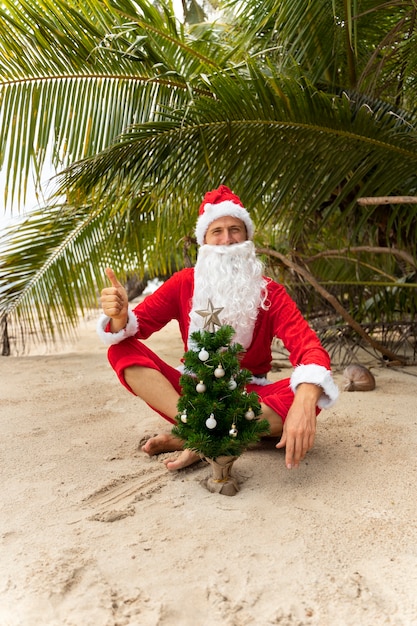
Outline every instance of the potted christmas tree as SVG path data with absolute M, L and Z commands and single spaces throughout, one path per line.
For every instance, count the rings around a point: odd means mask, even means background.
M 178 402 L 177 424 L 173 428 L 173 434 L 184 441 L 184 447 L 193 450 L 212 465 L 212 477 L 208 479 L 207 486 L 210 491 L 234 496 L 239 489 L 236 481 L 231 475 L 231 469 L 234 461 L 249 445 L 256 442 L 269 431 L 268 421 L 259 418 L 261 411 L 257 394 L 246 392 L 245 387 L 252 377 L 250 371 L 240 368 L 239 356 L 242 352 L 242 345 L 231 343 L 235 331 L 231 326 L 223 325 L 216 332 L 212 321 L 205 324 L 212 332 L 205 330 L 194 332 L 191 336 L 194 347 L 185 353 L 184 358 L 185 371 L 181 378 L 182 394 Z

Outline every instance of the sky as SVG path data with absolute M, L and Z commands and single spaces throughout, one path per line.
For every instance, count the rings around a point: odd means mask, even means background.
M 22 216 L 39 206 L 38 199 L 35 192 L 35 186 L 32 180 L 28 180 L 28 187 L 26 201 L 20 209 L 15 201 L 12 205 L 9 201 L 7 206 L 5 206 L 4 199 L 4 193 L 6 182 L 5 172 L 0 171 L 0 232 L 3 231 L 6 226 L 22 219 Z M 42 176 L 42 187 L 45 193 L 49 181 L 54 174 L 54 170 L 52 166 L 48 164 Z

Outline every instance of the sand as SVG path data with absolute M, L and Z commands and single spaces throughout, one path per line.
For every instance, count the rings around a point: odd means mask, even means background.
M 208 492 L 204 485 L 210 470 L 204 462 L 176 473 L 168 473 L 162 460 L 168 455 L 150 458 L 139 449 L 142 439 L 168 428 L 156 414 L 121 386 L 107 363 L 106 350 L 95 335 L 93 319 L 83 325 L 77 341 L 60 353 L 0 359 L 1 465 L 2 480 L 1 519 L 0 626 L 242 626 L 246 625 L 317 626 L 417 625 L 417 408 L 417 368 L 389 369 L 375 366 L 376 390 L 369 392 L 342 392 L 338 404 L 320 414 L 316 444 L 298 471 L 286 471 L 283 453 L 270 444 L 244 453 L 233 466 L 241 490 L 234 498 Z M 183 351 L 173 324 L 148 343 L 175 365 Z M 285 366 L 273 376 L 286 377 L 289 371 Z M 335 380 L 342 387 L 342 372 L 335 372 Z

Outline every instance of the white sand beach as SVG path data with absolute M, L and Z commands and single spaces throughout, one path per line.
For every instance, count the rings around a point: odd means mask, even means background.
M 235 463 L 234 471 L 241 488 L 234 498 L 208 492 L 203 483 L 211 469 L 204 462 L 176 473 L 166 471 L 162 456 L 150 458 L 139 449 L 144 438 L 170 427 L 120 385 L 107 362 L 106 351 L 95 334 L 95 319 L 81 327 L 78 340 L 61 353 L 0 359 L 1 467 L 2 488 L 1 509 L 0 626 L 306 626 L 411 626 L 417 624 L 417 368 L 373 368 L 377 389 L 369 392 L 342 392 L 336 405 L 320 415 L 316 444 L 297 472 L 285 470 L 283 451 L 276 451 L 273 442 L 244 453 Z M 148 343 L 175 365 L 183 351 L 174 325 L 170 325 Z M 274 374 L 275 378 L 289 375 L 285 367 Z M 342 372 L 335 372 L 336 383 L 342 385 Z

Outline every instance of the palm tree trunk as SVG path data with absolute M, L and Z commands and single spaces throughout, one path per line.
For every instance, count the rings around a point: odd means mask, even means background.
M 4 315 L 1 320 L 0 324 L 1 334 L 2 352 L 2 356 L 10 356 L 10 342 L 8 332 L 8 328 L 7 315 Z

